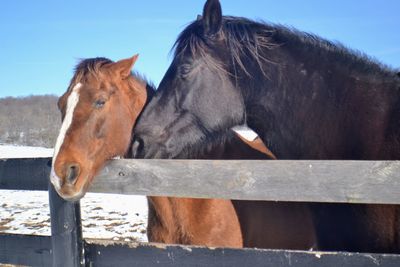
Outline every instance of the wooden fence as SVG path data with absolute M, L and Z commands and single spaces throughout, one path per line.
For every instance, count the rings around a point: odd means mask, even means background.
M 103 169 L 90 189 L 90 192 L 188 197 L 258 200 L 326 202 L 400 204 L 400 162 L 396 161 L 286 161 L 198 160 L 114 160 Z M 400 266 L 400 254 L 383 254 L 328 252 L 316 252 L 281 250 L 249 249 L 213 249 L 201 247 L 133 243 L 82 239 L 79 203 L 64 202 L 48 183 L 50 168 L 50 158 L 38 159 L 14 159 L 0 160 L 0 189 L 27 190 L 49 190 L 52 237 L 4 234 L 0 234 L 0 263 L 37 266 L 278 266 Z

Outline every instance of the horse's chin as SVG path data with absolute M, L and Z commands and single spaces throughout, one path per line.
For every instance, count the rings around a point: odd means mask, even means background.
M 60 197 L 67 201 L 73 202 L 77 202 L 78 201 L 85 196 L 86 193 L 88 188 L 91 183 L 91 181 L 90 177 L 86 177 L 85 180 L 82 185 L 78 188 L 74 185 L 72 185 L 64 184 L 60 189 L 56 189 L 56 190 Z
M 64 199 L 66 201 L 73 202 L 77 202 L 82 198 L 83 198 L 86 192 L 79 192 L 79 193 L 71 195 L 67 195 L 61 194 L 59 192 L 60 197 Z
M 170 159 L 177 158 L 177 156 L 183 151 L 169 150 L 164 147 L 166 146 L 160 145 L 154 145 L 149 148 L 150 149 L 143 150 L 145 149 L 142 150 L 138 153 L 133 153 L 135 154 L 131 156 L 134 158 L 151 159 Z

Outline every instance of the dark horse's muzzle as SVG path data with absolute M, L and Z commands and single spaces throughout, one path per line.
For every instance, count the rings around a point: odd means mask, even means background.
M 176 146 L 170 145 L 174 143 L 174 139 L 169 140 L 157 141 L 150 141 L 146 138 L 141 136 L 135 136 L 132 144 L 130 153 L 129 153 L 132 158 L 150 158 L 165 159 L 170 158 L 174 156 L 173 152 Z
M 135 138 L 133 142 L 131 147 L 130 156 L 133 158 L 144 158 L 144 143 L 142 139 L 138 137 L 136 138 Z

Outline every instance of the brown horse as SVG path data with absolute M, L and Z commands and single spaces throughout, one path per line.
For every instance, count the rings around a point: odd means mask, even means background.
M 51 177 L 51 181 L 60 196 L 67 200 L 75 201 L 83 197 L 95 175 L 112 157 L 125 155 L 129 146 L 133 126 L 142 108 L 152 95 L 154 89 L 138 76 L 130 74 L 137 57 L 137 56 L 114 63 L 106 58 L 87 59 L 81 62 L 76 68 L 75 74 L 66 93 L 61 97 L 58 104 L 62 114 L 63 123 L 56 143 Z M 163 197 L 148 197 L 149 209 L 148 236 L 150 241 L 155 242 L 202 245 L 213 246 L 239 247 L 243 245 L 249 247 L 308 249 L 315 244 L 315 233 L 309 210 L 307 205 L 249 201 L 235 201 L 233 206 L 231 201 L 216 199 L 198 199 Z M 249 141 L 231 132 L 224 143 L 206 148 L 202 158 L 219 159 L 264 159 L 275 158 L 259 138 Z
M 79 200 L 85 193 L 90 183 L 99 169 L 104 166 L 105 161 L 119 155 L 124 155 L 131 140 L 131 131 L 135 121 L 145 104 L 147 97 L 145 88 L 146 84 L 132 77 L 130 71 L 137 58 L 135 55 L 134 57 L 114 63 L 105 59 L 101 59 L 84 61 L 77 66 L 75 74 L 66 93 L 58 100 L 58 106 L 62 114 L 62 125 L 54 149 L 53 163 L 50 179 L 60 196 L 67 200 Z

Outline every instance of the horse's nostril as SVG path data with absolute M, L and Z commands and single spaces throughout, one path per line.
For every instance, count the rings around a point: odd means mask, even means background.
M 80 168 L 78 164 L 71 164 L 67 166 L 66 175 L 66 182 L 73 185 L 74 184 L 76 183 L 80 170 Z
M 142 139 L 140 138 L 135 138 L 135 140 L 132 145 L 131 150 L 131 157 L 134 158 L 140 157 L 141 152 L 143 149 L 144 143 Z

